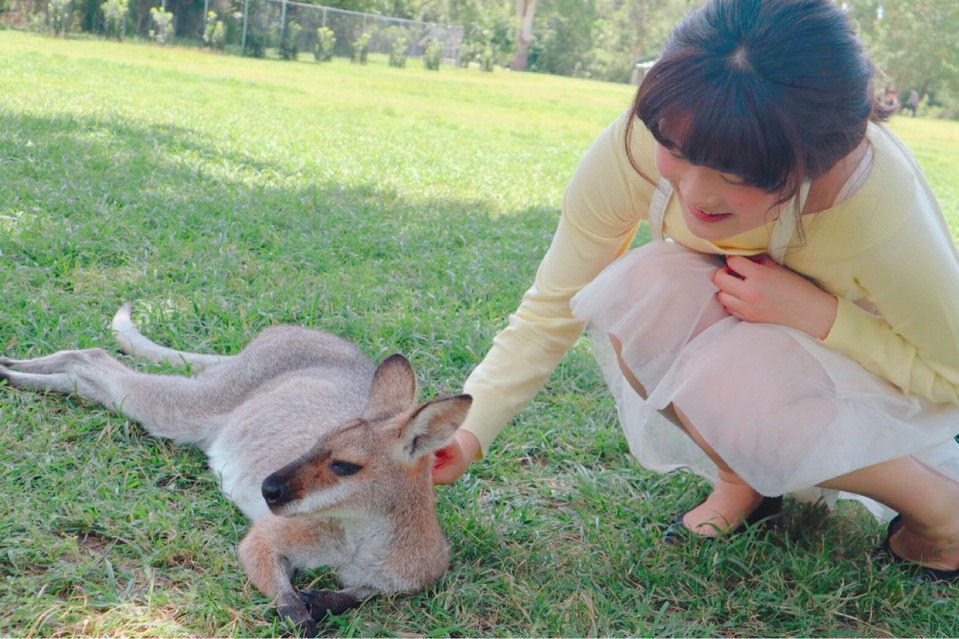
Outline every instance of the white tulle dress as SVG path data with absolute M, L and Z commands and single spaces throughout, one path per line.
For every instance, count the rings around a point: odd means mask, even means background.
M 711 277 L 723 258 L 701 254 L 664 239 L 658 239 L 625 254 L 571 300 L 573 315 L 587 322 L 596 354 L 612 392 L 631 451 L 644 467 L 662 472 L 685 467 L 715 482 L 716 466 L 686 434 L 659 412 L 671 404 L 678 405 L 721 458 L 757 491 L 768 496 L 789 494 L 805 501 L 823 499 L 831 506 L 837 497 L 856 498 L 880 519 L 888 519 L 894 513 L 870 499 L 815 488 L 819 483 L 860 468 L 909 455 L 959 480 L 959 445 L 953 440 L 959 423 L 959 406 L 936 404 L 908 394 L 866 370 L 855 361 L 828 348 L 804 333 L 780 326 L 742 322 L 728 315 L 716 299 Z M 611 336 L 621 344 L 621 358 L 648 394 L 644 400 L 626 380 L 611 345 Z

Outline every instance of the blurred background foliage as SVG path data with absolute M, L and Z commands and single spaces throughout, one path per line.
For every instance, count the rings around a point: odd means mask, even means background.
M 703 0 L 323 0 L 317 3 L 304 0 L 299 4 L 317 4 L 346 11 L 464 27 L 454 62 L 490 70 L 495 67 L 624 83 L 639 81 L 643 62 L 653 60 L 672 26 Z M 851 14 L 879 70 L 876 91 L 896 95 L 903 105 L 914 90 L 920 98 L 918 113 L 926 116 L 959 119 L 959 3 L 955 0 L 844 0 L 840 3 Z M 0 25 L 38 30 L 60 35 L 96 34 L 105 37 L 157 39 L 156 8 L 170 15 L 176 44 L 202 46 L 209 19 L 220 23 L 221 50 L 241 52 L 244 18 L 269 0 L 0 0 Z M 265 55 L 261 49 L 247 47 L 246 53 Z M 339 43 L 342 56 L 352 41 Z

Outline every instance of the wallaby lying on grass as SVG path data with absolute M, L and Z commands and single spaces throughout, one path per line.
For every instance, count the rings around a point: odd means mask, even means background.
M 416 404 L 416 378 L 406 358 L 396 354 L 376 367 L 352 344 L 321 331 L 291 326 L 268 327 L 236 356 L 218 356 L 181 352 L 155 344 L 138 332 L 131 320 L 131 303 L 116 313 L 111 327 L 124 352 L 150 360 L 190 366 L 196 377 L 144 374 L 125 367 L 101 349 L 64 351 L 30 360 L 0 359 L 0 377 L 13 387 L 78 395 L 116 410 L 141 423 L 151 435 L 197 445 L 205 452 L 225 494 L 255 523 L 238 547 L 240 562 L 254 585 L 277 602 L 278 611 L 305 634 L 316 634 L 316 622 L 328 613 L 339 614 L 375 594 L 416 592 L 441 576 L 449 563 L 448 546 L 436 518 L 431 477 L 431 453 L 446 444 L 467 413 L 471 398 L 463 395 Z M 343 590 L 298 592 L 290 582 L 294 569 L 335 567 Z

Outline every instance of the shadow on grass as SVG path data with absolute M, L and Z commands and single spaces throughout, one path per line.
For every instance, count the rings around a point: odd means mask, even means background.
M 559 213 L 537 208 L 494 218 L 481 201 L 422 198 L 411 201 L 377 185 L 375 174 L 366 183 L 352 184 L 285 173 L 283 169 L 197 140 L 190 131 L 176 126 L 150 127 L 78 117 L 37 118 L 0 112 L 0 163 L 5 177 L 0 187 L 0 248 L 6 271 L 1 292 L 7 300 L 0 311 L 0 349 L 22 353 L 102 340 L 104 324 L 122 300 L 166 301 L 213 324 L 201 338 L 229 344 L 242 341 L 236 335 L 216 336 L 215 331 L 242 331 L 247 339 L 266 323 L 287 322 L 319 325 L 370 346 L 374 355 L 387 347 L 425 349 L 430 341 L 466 350 L 459 357 L 476 361 L 525 290 L 548 243 Z

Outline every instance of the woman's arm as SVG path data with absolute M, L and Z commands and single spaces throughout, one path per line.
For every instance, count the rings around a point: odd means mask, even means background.
M 922 233 L 906 225 L 898 236 L 877 247 L 868 263 L 860 267 L 857 282 L 876 309 L 874 314 L 845 299 L 840 299 L 835 323 L 824 341 L 826 345 L 855 359 L 873 373 L 888 380 L 906 392 L 937 402 L 959 403 L 959 261 L 947 227 L 933 237 L 929 232 Z
M 629 163 L 624 146 L 626 115 L 618 119 L 597 138 L 580 163 L 565 193 L 561 218 L 552 242 L 538 269 L 533 285 L 525 294 L 519 307 L 509 318 L 509 325 L 494 339 L 492 348 L 466 381 L 463 390 L 473 396 L 473 405 L 462 428 L 473 436 L 480 445 L 479 455 L 485 454 L 491 443 L 506 424 L 529 402 L 582 331 L 583 325 L 571 316 L 569 305 L 570 298 L 628 248 L 641 220 L 645 218 L 654 187 L 639 175 Z M 633 129 L 633 151 L 645 170 L 652 165 L 652 138 L 640 122 Z M 442 478 L 449 481 L 448 475 L 457 473 L 447 471 Z M 459 473 L 473 460 L 467 459 Z

